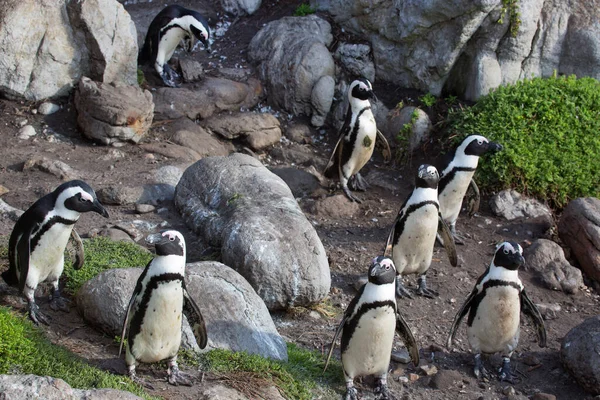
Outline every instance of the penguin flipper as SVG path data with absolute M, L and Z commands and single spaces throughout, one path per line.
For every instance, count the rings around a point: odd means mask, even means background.
M 536 327 L 538 338 L 538 343 L 540 347 L 546 347 L 546 331 L 544 322 L 541 314 L 538 309 L 535 305 L 531 300 L 524 289 L 520 292 L 521 307 L 521 311 L 527 316 L 528 316 Z
M 338 173 L 339 160 L 341 152 L 343 147 L 342 137 L 337 141 L 337 142 L 335 147 L 329 159 L 323 172 L 323 175 L 328 178 L 331 179 L 335 178 Z
M 446 346 L 449 350 L 451 348 L 457 329 L 464 316 L 465 316 L 470 309 L 473 301 L 478 292 L 476 286 L 467 298 L 457 313 L 455 317 L 448 336 Z
M 396 310 L 396 331 L 401 337 L 411 357 L 411 359 L 415 367 L 417 367 L 420 361 L 419 356 L 419 348 L 414 337 L 410 328 L 405 320 L 401 314 Z
M 17 262 L 19 274 L 18 276 L 19 280 L 19 289 L 20 293 L 23 293 L 26 283 L 30 262 L 30 236 L 34 226 L 24 232 L 23 233 L 18 240 L 17 245 Z
M 71 232 L 70 243 L 74 251 L 74 255 L 73 268 L 77 270 L 81 269 L 83 265 L 85 260 L 84 253 L 84 249 L 82 240 L 76 231 L 73 228 Z
M 379 129 L 377 129 L 377 138 L 381 141 L 383 146 L 382 155 L 384 158 L 384 162 L 386 163 L 390 162 L 391 158 L 391 149 L 389 143 L 387 139 Z
M 449 228 L 443 219 L 441 213 L 438 213 L 438 233 L 443 240 L 443 244 L 449 259 L 450 263 L 453 267 L 456 267 L 458 263 L 458 259 L 457 254 L 455 243 L 453 236 Z
M 336 341 L 344 326 L 349 316 L 347 312 L 342 319 L 336 331 L 332 341 L 330 347 L 328 354 L 323 371 L 324 372 L 325 372 L 327 368 L 334 349 Z
M 478 187 L 475 181 L 471 179 L 468 189 L 467 194 L 467 205 L 468 213 L 469 217 L 473 217 L 474 214 L 479 211 L 480 203 L 480 192 Z
M 134 291 L 134 293 L 131 298 L 127 309 L 126 315 L 124 319 L 122 330 L 120 345 L 119 350 L 119 359 L 121 355 L 124 342 L 128 339 L 127 329 L 129 325 L 129 320 L 130 316 L 135 304 L 135 300 L 137 296 L 137 291 Z
M 183 312 L 187 319 L 191 327 L 198 345 L 202 350 L 206 347 L 208 339 L 205 322 L 203 317 L 199 308 L 186 289 L 184 283 L 183 289 L 184 303 L 183 308 Z

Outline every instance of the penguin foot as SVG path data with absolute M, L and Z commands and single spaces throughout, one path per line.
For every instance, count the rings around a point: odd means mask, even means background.
M 471 237 L 468 234 L 464 235 L 456 231 L 452 232 L 452 234 L 455 244 L 461 245 L 465 245 L 466 239 Z
M 167 86 L 174 87 L 178 87 L 181 79 L 181 76 L 172 68 L 166 63 L 163 66 L 163 73 L 161 77 L 162 77 L 163 81 Z
M 389 391 L 386 384 L 380 381 L 378 385 L 374 388 L 375 398 L 377 400 L 395 400 L 395 398 Z
M 175 386 L 181 385 L 186 386 L 192 386 L 192 376 L 188 374 L 181 372 L 176 365 L 169 368 L 168 379 L 168 383 Z
M 351 193 L 351 191 L 346 187 L 344 187 L 343 190 L 346 196 L 352 201 L 360 204 L 361 202 L 362 204 L 362 200 Z
M 39 307 L 35 303 L 31 303 L 29 306 L 29 316 L 32 321 L 37 325 L 41 324 L 40 323 L 40 322 L 46 325 L 49 325 L 50 323 L 51 318 L 40 311 Z
M 511 384 L 515 384 L 515 381 L 516 375 L 512 373 L 510 365 L 510 359 L 508 358 L 504 358 L 502 366 L 499 370 L 498 378 L 500 382 L 507 382 Z
M 135 370 L 135 366 L 130 366 L 129 369 L 128 375 L 131 380 L 135 383 L 145 388 L 150 390 L 154 390 L 155 389 L 153 385 L 152 385 L 147 381 L 137 376 Z
M 67 314 L 70 310 L 69 306 L 70 302 L 71 301 L 67 299 L 63 297 L 62 297 L 58 291 L 55 291 L 49 303 L 51 309 L 55 311 L 59 311 L 67 312 Z
M 406 297 L 410 299 L 414 299 L 411 293 L 408 289 L 406 289 L 402 282 L 397 279 L 396 282 L 396 296 L 400 298 Z
M 355 175 L 351 177 L 348 183 L 350 189 L 357 191 L 366 191 L 369 186 L 365 179 L 359 174 L 361 173 L 356 173 Z
M 355 387 L 352 387 L 348 388 L 344 396 L 344 400 L 358 400 L 358 392 L 356 388 Z
M 430 298 L 434 298 L 439 296 L 439 293 L 431 289 L 427 288 L 426 278 L 425 276 L 421 276 L 418 280 L 418 290 L 417 288 L 416 294 L 422 296 Z
M 474 373 L 475 377 L 479 380 L 489 380 L 489 374 L 483 365 L 480 354 L 476 354 L 475 357 Z

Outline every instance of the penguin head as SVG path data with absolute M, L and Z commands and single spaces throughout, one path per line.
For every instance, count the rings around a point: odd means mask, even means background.
M 80 180 L 74 180 L 62 184 L 56 188 L 54 192 L 55 200 L 55 205 L 58 210 L 64 209 L 78 213 L 83 213 L 93 211 L 108 219 L 109 215 L 107 211 L 98 200 L 95 192 L 88 184 Z
M 379 285 L 384 284 L 394 283 L 396 278 L 396 269 L 394 264 L 391 258 L 384 256 L 379 256 L 372 259 L 372 264 L 369 269 L 368 276 L 369 282 L 375 284 Z
M 354 99 L 357 99 L 361 101 L 367 100 L 374 97 L 371 83 L 365 78 L 358 78 L 352 82 L 348 90 L 348 98 L 351 105 Z
M 183 236 L 179 231 L 173 230 L 165 230 L 158 233 L 152 234 L 146 238 L 146 242 L 155 246 L 156 255 L 161 256 L 175 255 L 180 256 L 185 256 L 185 240 Z
M 517 243 L 513 241 L 505 241 L 497 246 L 494 258 L 493 264 L 497 267 L 502 267 L 511 270 L 516 270 L 526 262 L 523 256 L 523 250 L 521 246 Z
M 502 150 L 503 146 L 499 144 L 494 142 L 490 142 L 487 138 L 479 135 L 471 135 L 466 138 L 462 142 L 461 146 L 465 155 L 478 157 L 488 152 L 496 152 Z
M 422 164 L 419 168 L 417 174 L 416 183 L 416 187 L 427 188 L 433 188 L 433 189 L 437 188 L 439 180 L 439 175 L 438 171 L 434 166 L 427 164 Z
M 210 36 L 210 30 L 206 21 L 200 14 L 194 11 L 191 11 L 191 15 L 193 18 L 190 24 L 190 30 L 193 36 L 203 44 L 208 53 L 211 52 L 209 40 Z M 191 37 L 188 38 L 190 47 L 189 52 L 193 49 Z

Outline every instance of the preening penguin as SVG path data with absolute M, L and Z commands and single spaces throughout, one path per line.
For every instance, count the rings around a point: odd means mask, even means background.
M 519 244 L 508 240 L 498 245 L 493 259 L 490 265 L 479 278 L 474 288 L 456 315 L 447 340 L 447 347 L 450 349 L 458 327 L 463 317 L 468 313 L 467 328 L 468 338 L 472 351 L 475 355 L 475 362 L 474 373 L 477 378 L 484 376 L 486 372 L 482 365 L 481 353 L 502 353 L 503 359 L 503 364 L 499 374 L 499 380 L 513 381 L 510 369 L 510 358 L 518 343 L 519 337 L 520 313 L 522 312 L 531 319 L 537 329 L 539 347 L 546 347 L 546 333 L 543 318 L 534 303 L 530 300 L 518 275 L 518 267 L 524 264 L 523 250 Z
M 443 218 L 450 228 L 457 243 L 463 243 L 462 239 L 456 230 L 456 224 L 461 208 L 463 199 L 470 185 L 474 188 L 477 197 L 479 192 L 475 183 L 472 179 L 478 165 L 479 157 L 489 152 L 496 152 L 502 150 L 502 146 L 494 142 L 490 142 L 487 138 L 477 135 L 472 135 L 465 138 L 457 148 L 443 157 L 436 166 L 440 174 L 440 180 L 438 188 L 438 193 L 440 209 Z M 478 208 L 479 200 L 475 201 Z M 469 212 L 472 214 L 477 210 Z
M 206 348 L 207 336 L 205 323 L 199 308 L 187 291 L 184 278 L 186 261 L 185 240 L 179 231 L 169 230 L 148 236 L 147 241 L 155 245 L 156 255 L 147 265 L 138 280 L 129 304 L 123 326 L 122 338 L 119 357 L 122 351 L 123 339 L 127 339 L 126 362 L 130 378 L 136 379 L 135 368 L 138 362 L 151 363 L 168 359 L 168 382 L 173 385 L 191 385 L 190 377 L 179 371 L 177 363 L 177 353 L 181 343 L 182 313 L 186 316 L 200 348 Z
M 150 24 L 144 43 L 138 58 L 138 64 L 148 62 L 152 64 L 167 86 L 175 87 L 180 77 L 168 64 L 175 50 L 182 40 L 186 51 L 191 52 L 194 47 L 194 38 L 202 42 L 209 53 L 210 51 L 209 42 L 210 30 L 207 20 L 197 12 L 178 5 L 169 5 L 159 12 Z
M 407 348 L 415 366 L 419 364 L 419 356 L 418 347 L 410 329 L 397 308 L 395 297 L 395 277 L 396 273 L 393 261 L 389 257 L 379 256 L 373 260 L 368 272 L 368 282 L 360 288 L 358 292 L 349 305 L 335 333 L 325 365 L 326 369 L 332 354 L 337 337 L 342 333 L 341 342 L 341 358 L 347 390 L 345 396 L 345 400 L 354 400 L 358 398 L 358 394 L 354 384 L 354 378 L 361 376 L 373 375 L 379 380 L 375 389 L 379 399 L 387 399 L 392 398 L 387 389 L 387 375 L 394 338 L 394 332 L 398 332 Z
M 64 268 L 64 252 L 71 235 L 82 245 L 78 235 L 72 229 L 82 213 L 93 211 L 108 219 L 108 213 L 98 200 L 94 191 L 86 182 L 75 180 L 62 184 L 50 193 L 37 200 L 18 220 L 9 238 L 9 269 L 1 275 L 7 284 L 18 287 L 28 302 L 30 318 L 37 324 L 42 323 L 48 324 L 49 318 L 41 312 L 35 302 L 35 290 L 40 282 L 50 281 L 54 289 L 51 299 L 50 305 L 53 310 L 69 311 L 67 301 L 61 297 L 59 289 L 59 280 Z M 83 259 L 75 262 L 75 267 L 81 267 Z
M 413 191 L 402 206 L 398 214 L 388 237 L 385 253 L 393 258 L 397 273 L 396 292 L 399 297 L 405 296 L 412 298 L 412 294 L 403 286 L 402 275 L 419 274 L 417 294 L 429 297 L 437 296 L 437 293 L 426 287 L 426 273 L 431 263 L 436 236 L 436 232 L 440 232 L 450 261 L 453 266 L 457 266 L 457 257 L 456 250 L 451 234 L 440 213 L 438 201 L 438 189 L 439 175 L 437 169 L 433 166 L 424 164 L 419 167 Z
M 339 133 L 339 137 L 323 175 L 329 178 L 333 178 L 338 174 L 343 191 L 350 200 L 360 203 L 362 201 L 351 193 L 348 186 L 353 190 L 366 190 L 367 184 L 359 172 L 371 157 L 375 146 L 375 141 L 377 136 L 387 144 L 387 140 L 377 129 L 369 100 L 374 96 L 371 83 L 367 79 L 361 78 L 352 82 L 348 90 L 349 107 L 342 127 Z

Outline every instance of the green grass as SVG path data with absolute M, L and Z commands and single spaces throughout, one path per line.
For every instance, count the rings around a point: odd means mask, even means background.
M 328 387 L 329 395 L 333 395 L 333 388 L 338 387 L 342 390 L 343 382 L 343 375 L 339 361 L 332 359 L 327 371 L 323 374 L 324 358 L 320 353 L 303 349 L 292 343 L 288 343 L 288 362 L 275 361 L 244 352 L 235 352 L 219 349 L 211 351 L 203 355 L 202 363 L 212 372 L 218 374 L 227 374 L 227 383 L 238 389 L 244 389 L 236 386 L 235 382 L 237 378 L 242 386 L 248 387 L 250 382 L 262 382 L 264 386 L 275 385 L 286 399 L 309 400 L 315 398 L 315 392 L 326 390 L 324 386 Z
M 504 150 L 480 163 L 476 178 L 481 189 L 489 191 L 510 188 L 546 201 L 555 208 L 563 207 L 574 198 L 600 195 L 600 170 L 597 166 L 600 155 L 600 82 L 592 78 L 570 77 L 537 78 L 518 82 L 514 85 L 502 86 L 488 95 L 483 97 L 472 107 L 455 111 L 449 115 L 450 135 L 459 140 L 470 134 L 480 134 L 503 145 Z
M 18 316 L 5 307 L 0 307 L 0 374 L 33 374 L 41 376 L 50 376 L 64 380 L 73 387 L 82 389 L 103 388 L 111 388 L 128 391 L 145 398 L 152 399 L 141 388 L 126 377 L 114 375 L 90 366 L 82 360 L 62 347 L 54 345 L 24 316 Z
M 312 8 L 309 4 L 305 3 L 304 3 L 300 5 L 299 5 L 294 12 L 293 16 L 305 16 L 316 13 L 316 9 Z
M 81 285 L 101 272 L 108 269 L 116 268 L 139 267 L 144 267 L 153 257 L 152 253 L 146 251 L 136 244 L 112 240 L 104 237 L 96 237 L 84 242 L 85 261 L 83 267 L 79 270 L 74 270 L 71 266 L 70 260 L 66 259 L 64 275 L 66 278 L 66 290 L 72 294 L 76 294 Z

